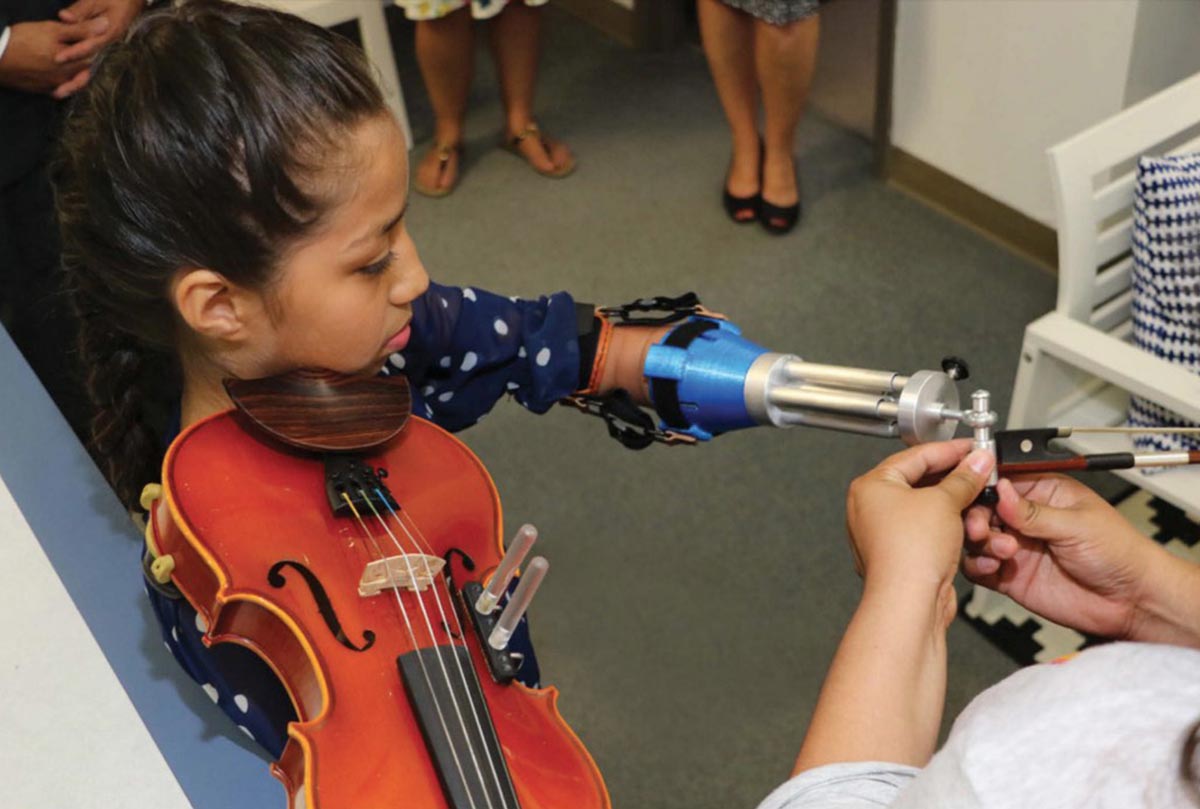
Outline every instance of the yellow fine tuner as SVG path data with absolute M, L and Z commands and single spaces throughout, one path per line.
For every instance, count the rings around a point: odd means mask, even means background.
M 162 491 L 162 485 L 155 483 L 149 483 L 144 486 L 139 499 L 139 503 L 142 509 L 149 512 L 153 503 L 161 497 Z
M 154 558 L 150 565 L 150 573 L 159 584 L 166 584 L 170 582 L 170 578 L 175 566 L 175 561 L 170 554 L 161 554 L 154 540 L 153 513 L 145 523 L 145 542 L 150 555 Z M 154 504 L 162 495 L 162 488 L 160 484 L 150 483 L 144 486 L 139 499 L 140 506 L 147 512 L 151 512 Z
M 150 572 L 159 584 L 164 584 L 168 583 L 175 566 L 175 561 L 171 555 L 167 554 L 158 557 L 154 559 L 150 566 Z

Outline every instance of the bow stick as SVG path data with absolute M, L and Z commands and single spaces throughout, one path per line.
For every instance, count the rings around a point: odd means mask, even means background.
M 995 434 L 998 473 L 1004 475 L 1023 473 L 1093 470 L 1113 470 L 1148 467 L 1164 467 L 1200 464 L 1200 451 L 1150 452 L 1142 453 L 1124 452 L 1077 454 L 1050 446 L 1054 440 L 1068 437 L 1075 433 L 1160 433 L 1200 435 L 1200 428 L 1076 427 L 1060 427 L 999 431 Z

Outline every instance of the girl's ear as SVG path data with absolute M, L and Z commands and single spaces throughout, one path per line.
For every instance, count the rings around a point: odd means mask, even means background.
M 247 336 L 253 314 L 259 307 L 254 294 L 231 283 L 220 274 L 209 269 L 192 269 L 181 272 L 175 282 L 172 293 L 174 304 L 181 317 L 190 328 L 206 337 L 224 340 L 239 340 Z

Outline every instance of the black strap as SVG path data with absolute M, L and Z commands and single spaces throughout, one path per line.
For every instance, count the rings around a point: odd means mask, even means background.
M 688 292 L 676 297 L 660 296 L 639 299 L 630 303 L 619 306 L 601 308 L 600 313 L 616 325 L 663 325 L 679 321 L 698 313 L 702 307 L 696 292 Z
M 575 407 L 586 413 L 602 418 L 605 422 L 610 436 L 629 449 L 642 450 L 658 440 L 665 443 L 679 443 L 677 438 L 658 429 L 650 415 L 636 404 L 628 392 L 623 389 L 617 389 L 603 396 L 571 396 L 561 402 Z
M 681 430 L 686 430 L 691 426 L 683 414 L 678 395 L 678 381 L 673 379 L 650 379 L 650 396 L 655 410 L 667 426 Z M 719 327 L 715 321 L 703 319 L 688 322 L 674 329 L 663 341 L 663 345 L 685 349 L 700 335 L 708 331 Z
M 601 320 L 595 316 L 595 307 L 591 304 L 575 302 L 575 307 L 580 363 L 577 390 L 584 390 L 589 383 L 594 364 L 601 331 Z
M 658 429 L 652 416 L 638 406 L 626 390 L 619 389 L 603 396 L 571 395 L 561 402 L 603 419 L 611 436 L 629 449 L 642 449 L 656 442 L 671 444 L 690 444 L 696 441 L 689 435 Z M 617 327 L 632 325 L 654 326 L 675 323 L 703 312 L 699 297 L 692 291 L 676 297 L 662 296 L 641 299 L 619 306 L 602 308 L 597 313 Z M 587 304 L 576 303 L 576 321 L 580 354 L 579 389 L 584 389 L 590 380 L 602 324 L 593 307 Z M 660 415 L 669 411 L 673 420 L 663 419 L 669 424 L 685 429 L 689 426 L 683 416 L 678 402 L 677 384 L 671 380 L 670 386 L 663 386 L 663 405 L 652 395 L 656 409 Z M 717 326 L 713 321 L 701 320 L 674 330 L 664 344 L 686 347 L 696 335 Z

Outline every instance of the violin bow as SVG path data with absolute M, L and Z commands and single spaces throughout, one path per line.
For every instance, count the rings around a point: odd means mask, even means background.
M 1050 446 L 1054 440 L 1068 437 L 1075 433 L 1156 433 L 1200 435 L 1200 428 L 1083 427 L 1052 427 L 1029 429 L 996 431 L 995 436 L 998 473 L 1002 475 L 1039 472 L 1055 472 L 1093 470 L 1114 470 L 1138 468 L 1183 466 L 1200 463 L 1200 451 L 1148 452 L 1122 452 L 1078 454 Z

